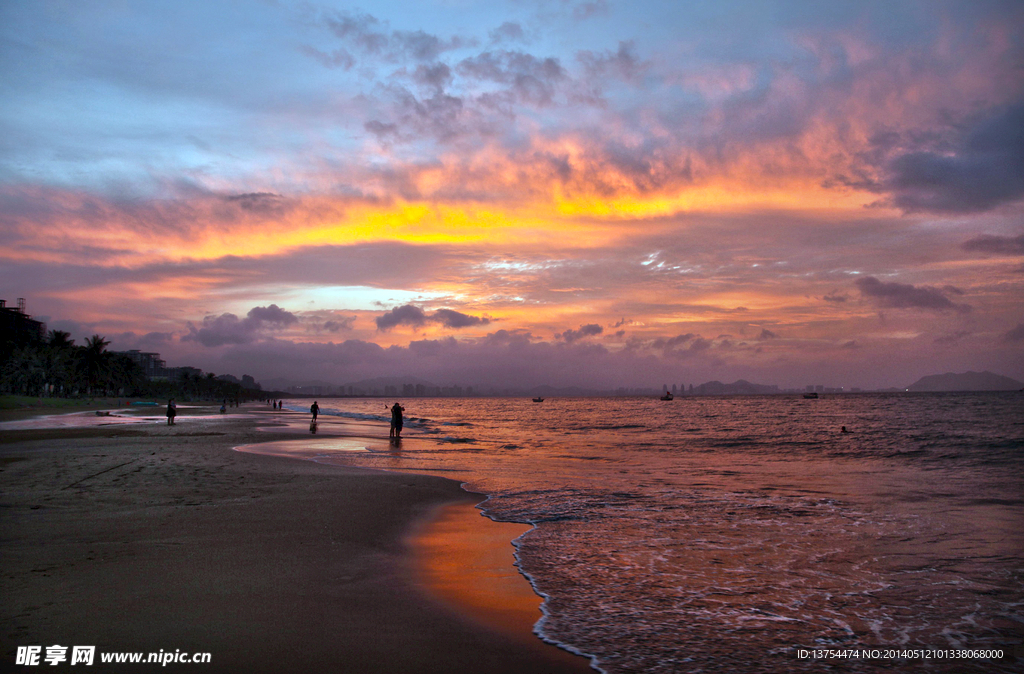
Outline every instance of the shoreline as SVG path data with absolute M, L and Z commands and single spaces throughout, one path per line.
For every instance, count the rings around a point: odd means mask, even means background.
M 533 525 L 492 520 L 480 510 L 481 503 L 456 503 L 439 505 L 432 516 L 420 522 L 411 535 L 411 572 L 424 590 L 480 624 L 505 634 L 526 648 L 564 664 L 571 671 L 599 671 L 588 665 L 591 659 L 546 640 L 536 627 L 543 616 L 542 606 L 544 598 L 537 594 L 531 582 L 519 569 L 513 542 L 533 529 Z
M 201 671 L 287 672 L 321 668 L 341 672 L 590 672 L 586 659 L 573 656 L 582 666 L 558 658 L 564 652 L 533 637 L 542 649 L 532 650 L 508 635 L 490 629 L 422 591 L 408 572 L 407 536 L 440 506 L 477 501 L 457 483 L 446 478 L 341 467 L 236 451 L 232 447 L 296 437 L 256 428 L 259 414 L 248 420 L 180 417 L 175 427 L 154 422 L 73 431 L 57 429 L 6 431 L 0 447 L 0 480 L 3 484 L 3 592 L 8 610 L 0 623 L 3 657 L 13 663 L 17 646 L 95 645 L 98 652 L 179 650 L 211 653 Z

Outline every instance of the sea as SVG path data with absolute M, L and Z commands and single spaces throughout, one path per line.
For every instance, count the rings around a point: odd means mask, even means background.
M 401 398 L 407 424 L 400 444 L 371 447 L 327 432 L 266 448 L 323 462 L 446 476 L 487 497 L 479 507 L 488 518 L 534 525 L 515 544 L 519 569 L 544 599 L 538 637 L 591 658 L 594 668 L 607 673 L 841 671 L 1024 672 L 1024 447 L 1024 393 L 826 394 L 812 401 L 799 395 L 581 398 Z M 389 420 L 388 399 L 320 399 L 322 427 L 335 421 L 381 436 Z M 309 400 L 285 400 L 286 409 L 308 412 Z

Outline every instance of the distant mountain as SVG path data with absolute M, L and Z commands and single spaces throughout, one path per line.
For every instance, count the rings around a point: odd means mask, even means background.
M 1024 383 L 1010 378 L 987 371 L 981 372 L 968 371 L 964 373 L 949 373 L 925 376 L 907 388 L 908 391 L 919 392 L 965 391 L 1001 391 L 1020 390 L 1024 387 Z
M 770 385 L 754 384 L 745 380 L 740 379 L 733 383 L 727 384 L 717 381 L 707 382 L 695 387 L 691 394 L 696 395 L 751 395 L 779 393 L 779 389 L 777 385 Z

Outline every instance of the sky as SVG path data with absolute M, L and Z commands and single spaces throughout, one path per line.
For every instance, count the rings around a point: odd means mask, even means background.
M 989 370 L 1024 381 L 1024 5 L 1018 2 L 921 0 L 843 1 L 388 0 L 365 5 L 323 2 L 203 0 L 199 2 L 42 0 L 0 3 L 0 285 L 8 304 L 25 297 L 28 313 L 78 340 L 100 333 L 118 350 L 158 351 L 169 364 L 267 380 L 350 382 L 376 376 L 408 376 L 483 389 L 532 386 L 649 387 L 742 379 L 785 387 L 900 388 L 927 374 Z

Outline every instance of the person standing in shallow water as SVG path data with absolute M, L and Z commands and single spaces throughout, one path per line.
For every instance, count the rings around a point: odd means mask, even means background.
M 173 399 L 169 399 L 166 412 L 167 420 L 168 425 L 173 425 L 176 414 L 176 405 Z
M 392 419 L 391 422 L 391 428 L 389 436 L 399 440 L 404 421 L 403 416 L 404 408 L 402 407 L 396 402 L 391 408 Z
M 319 407 L 317 401 L 315 400 L 310 409 L 312 416 L 312 422 L 315 423 L 317 419 L 319 411 Z

